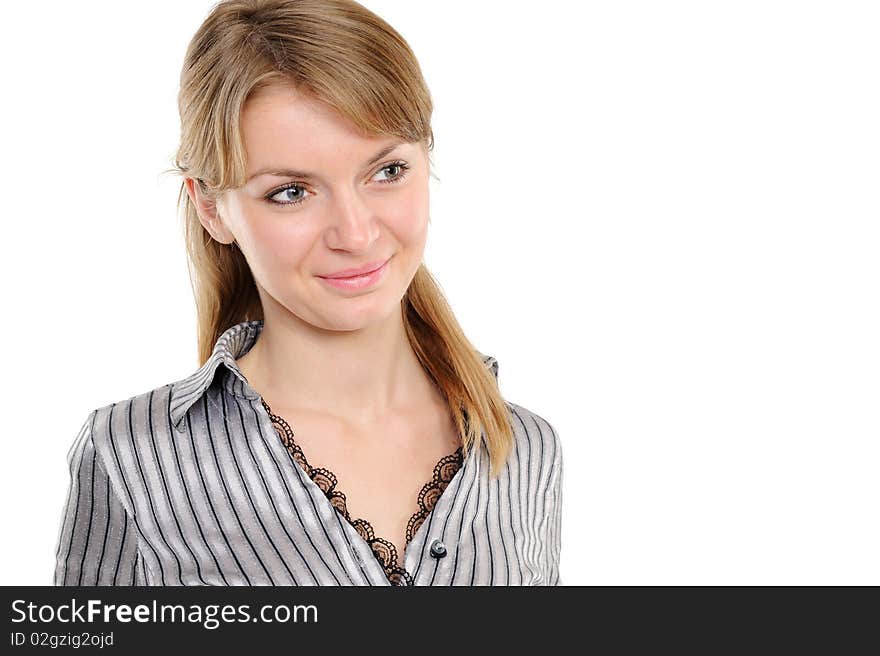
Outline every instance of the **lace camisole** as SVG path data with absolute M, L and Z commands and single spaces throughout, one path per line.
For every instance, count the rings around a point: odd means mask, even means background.
M 338 482 L 337 477 L 329 469 L 311 466 L 302 449 L 294 440 L 294 433 L 290 426 L 281 416 L 273 414 L 267 403 L 262 399 L 262 404 L 272 421 L 274 427 L 282 442 L 293 459 L 322 490 L 331 504 L 357 531 L 368 544 L 392 585 L 412 585 L 413 581 L 412 576 L 401 566 L 396 548 L 392 542 L 376 535 L 370 523 L 362 518 L 353 519 L 347 509 L 345 494 L 336 487 Z M 418 510 L 410 517 L 406 531 L 406 545 L 408 545 L 452 479 L 463 464 L 463 451 L 460 445 L 456 451 L 440 459 L 434 467 L 432 478 L 424 484 L 418 495 Z

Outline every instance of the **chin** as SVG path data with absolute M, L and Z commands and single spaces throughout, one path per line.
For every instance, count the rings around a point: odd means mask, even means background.
M 386 322 L 393 318 L 400 310 L 401 297 L 391 303 L 383 302 L 381 306 L 375 303 L 365 303 L 359 307 L 355 308 L 358 299 L 342 299 L 335 304 L 340 310 L 335 313 L 328 313 L 326 305 L 320 312 L 314 313 L 321 317 L 321 322 L 317 326 L 325 330 L 342 331 L 348 332 L 363 329 Z

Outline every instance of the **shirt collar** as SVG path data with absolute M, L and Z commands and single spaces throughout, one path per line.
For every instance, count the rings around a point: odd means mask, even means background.
M 231 327 L 221 334 L 216 342 L 211 355 L 203 365 L 188 377 L 174 384 L 171 391 L 170 414 L 172 425 L 180 431 L 184 428 L 184 418 L 187 412 L 204 394 L 210 386 L 220 365 L 224 365 L 241 383 L 241 393 L 248 398 L 257 399 L 261 397 L 247 383 L 246 379 L 234 361 L 252 347 L 262 329 L 263 320 L 254 320 L 239 323 Z
M 170 416 L 172 424 L 178 431 L 183 431 L 185 425 L 184 418 L 187 412 L 204 394 L 213 382 L 218 369 L 222 364 L 234 377 L 231 382 L 240 381 L 242 385 L 235 385 L 236 392 L 249 399 L 259 399 L 260 395 L 248 385 L 247 380 L 236 364 L 236 360 L 247 352 L 254 344 L 263 328 L 263 319 L 257 319 L 236 324 L 222 333 L 216 342 L 211 355 L 203 365 L 188 377 L 173 384 L 171 391 L 170 406 Z M 494 357 L 480 353 L 480 358 L 498 380 L 498 362 Z

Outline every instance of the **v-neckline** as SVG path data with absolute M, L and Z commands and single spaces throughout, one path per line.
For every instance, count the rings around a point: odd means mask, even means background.
M 284 418 L 274 413 L 261 395 L 258 403 L 266 414 L 280 445 L 286 452 L 304 484 L 313 486 L 332 511 L 342 516 L 348 526 L 364 544 L 382 573 L 382 577 L 388 585 L 414 585 L 413 576 L 406 568 L 407 558 L 411 550 L 411 545 L 418 543 L 420 535 L 426 528 L 440 503 L 447 498 L 446 492 L 462 474 L 468 458 L 464 454 L 463 445 L 459 446 L 455 451 L 440 458 L 434 466 L 432 477 L 418 490 L 417 501 L 421 500 L 423 492 L 442 485 L 440 494 L 425 514 L 417 528 L 405 543 L 403 553 L 398 553 L 396 545 L 382 536 L 376 535 L 370 522 L 364 518 L 352 518 L 346 506 L 346 494 L 337 487 L 338 480 L 334 472 L 324 467 L 313 467 L 309 462 L 301 446 L 295 440 L 293 430 Z M 373 548 L 373 543 L 380 543 L 395 559 L 387 570 L 382 559 Z M 410 533 L 410 526 L 424 510 L 419 502 L 419 509 L 410 516 L 405 537 Z M 326 489 L 316 481 L 323 476 Z M 362 531 L 373 537 L 365 538 Z M 397 582 L 392 581 L 392 575 Z M 279 426 L 283 434 L 278 431 Z

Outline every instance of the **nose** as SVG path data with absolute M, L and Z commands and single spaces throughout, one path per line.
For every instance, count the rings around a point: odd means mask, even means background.
M 331 247 L 355 251 L 367 249 L 376 238 L 378 234 L 378 227 L 374 219 L 374 213 L 365 200 L 356 190 L 350 189 L 336 194 L 335 206 L 332 211 L 332 224 L 329 233 L 328 240 Z

